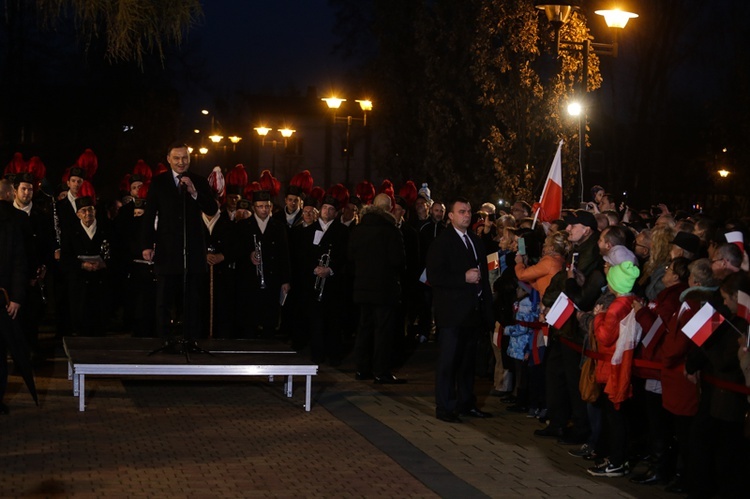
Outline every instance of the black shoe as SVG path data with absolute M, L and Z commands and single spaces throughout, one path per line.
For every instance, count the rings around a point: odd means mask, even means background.
M 437 419 L 445 422 L 452 423 L 462 423 L 462 421 L 457 415 L 453 414 L 439 414 L 435 416 L 437 417 Z
M 470 417 L 483 419 L 492 417 L 492 413 L 482 411 L 476 408 L 472 408 L 467 411 L 460 412 L 460 416 L 466 417 Z
M 362 372 L 358 371 L 355 375 L 355 379 L 358 380 L 367 380 L 375 378 L 371 372 L 366 372 L 362 371 Z
M 374 380 L 374 384 L 403 384 L 407 383 L 407 380 L 398 378 L 391 374 L 387 374 L 382 376 L 376 376 Z
M 632 477 L 630 481 L 637 484 L 646 485 L 650 485 L 660 483 L 663 479 L 662 475 L 658 472 L 652 469 L 648 469 L 646 472 Z
M 563 430 L 560 428 L 555 428 L 548 426 L 543 429 L 539 429 L 534 431 L 534 436 L 545 437 L 562 438 L 563 434 Z

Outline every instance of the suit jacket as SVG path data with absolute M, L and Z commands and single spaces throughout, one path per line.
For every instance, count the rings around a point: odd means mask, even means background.
M 288 239 L 286 225 L 269 216 L 265 232 L 262 234 L 254 215 L 249 218 L 238 222 L 236 227 L 239 231 L 239 253 L 237 261 L 237 270 L 244 274 L 245 278 L 251 275 L 250 279 L 254 287 L 259 286 L 260 281 L 254 277 L 256 273 L 256 268 L 251 261 L 251 254 L 254 250 L 254 235 L 261 244 L 264 277 L 267 287 L 277 289 L 282 284 L 290 282 L 291 274 Z
M 206 244 L 204 234 L 204 224 L 201 217 L 201 212 L 211 215 L 216 213 L 218 206 L 206 179 L 188 171 L 185 175 L 192 180 L 197 192 L 197 198 L 193 199 L 189 194 L 180 192 L 175 183 L 171 170 L 154 178 L 149 190 L 144 218 L 144 232 L 142 236 L 142 249 L 149 249 L 155 246 L 154 268 L 155 274 L 181 274 L 183 270 L 183 198 L 185 205 L 185 224 L 187 235 L 187 268 L 189 273 L 207 272 L 206 253 Z M 158 227 L 154 229 L 154 222 L 158 214 Z
M 330 251 L 330 261 L 329 266 L 334 274 L 327 278 L 323 294 L 324 300 L 335 300 L 340 302 L 345 291 L 345 278 L 347 246 L 350 230 L 336 219 L 331 224 L 323 235 L 318 245 L 314 244 L 315 233 L 322 228 L 318 221 L 302 229 L 302 235 L 301 244 L 304 251 L 304 266 L 300 274 L 302 280 L 301 284 L 303 290 L 316 298 L 318 293 L 314 288 L 316 278 L 312 271 L 317 266 L 322 255 Z
M 430 246 L 427 256 L 427 279 L 433 291 L 433 305 L 436 324 L 439 327 L 483 327 L 490 331 L 494 324 L 491 305 L 492 295 L 489 283 L 489 275 L 486 263 L 486 255 L 481 239 L 470 231 L 466 231 L 476 251 L 477 258 L 468 250 L 463 240 L 451 226 L 442 231 Z M 465 282 L 465 271 L 478 266 L 481 273 L 481 296 L 479 296 L 477 286 Z

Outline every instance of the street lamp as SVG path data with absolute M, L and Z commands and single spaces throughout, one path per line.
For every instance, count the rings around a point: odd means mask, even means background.
M 344 151 L 346 160 L 345 167 L 345 185 L 349 187 L 350 177 L 351 143 L 351 129 L 353 122 L 361 122 L 363 127 L 367 127 L 367 113 L 372 111 L 373 105 L 372 101 L 368 99 L 359 99 L 354 102 L 359 103 L 362 113 L 362 117 L 354 117 L 350 115 L 344 116 L 337 116 L 336 112 L 346 100 L 333 96 L 320 99 L 326 103 L 328 108 L 333 112 L 333 124 L 341 122 L 346 124 L 346 136 Z M 368 171 L 365 176 L 369 176 Z
M 724 178 L 728 177 L 731 172 L 725 169 L 722 169 L 717 172 L 722 178 Z
M 276 130 L 282 136 L 285 150 L 288 148 L 288 141 L 296 131 L 285 126 Z M 261 137 L 261 147 L 266 146 L 266 138 L 273 129 L 265 126 L 254 127 L 255 132 Z M 276 171 L 276 163 L 275 161 L 277 144 L 281 142 L 275 139 L 270 142 L 273 148 L 272 159 L 272 173 L 275 177 Z
M 616 9 L 595 11 L 595 14 L 602 16 L 613 34 L 613 43 L 600 43 L 592 41 L 588 36 L 582 41 L 560 40 L 560 29 L 568 20 L 573 11 L 581 7 L 581 0 L 535 0 L 534 5 L 539 9 L 544 11 L 548 20 L 552 25 L 555 31 L 555 55 L 559 56 L 560 50 L 582 54 L 582 77 L 579 92 L 581 101 L 576 115 L 569 110 L 570 115 L 579 116 L 579 165 L 581 181 L 581 202 L 584 202 L 584 188 L 583 181 L 585 138 L 587 120 L 586 113 L 586 101 L 585 97 L 588 92 L 588 78 L 589 56 L 591 52 L 598 55 L 608 55 L 616 58 L 618 54 L 618 47 L 619 31 L 625 27 L 630 19 L 637 18 L 638 14 Z

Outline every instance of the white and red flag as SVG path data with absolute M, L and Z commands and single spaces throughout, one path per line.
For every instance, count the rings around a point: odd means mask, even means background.
M 487 255 L 487 260 L 488 270 L 491 271 L 499 268 L 500 266 L 498 252 L 493 252 Z
M 657 317 L 646 334 L 641 341 L 644 347 L 648 347 L 652 340 L 656 337 L 657 333 L 661 332 L 664 328 L 664 323 L 661 317 L 657 315 Z
M 701 346 L 724 321 L 724 317 L 712 307 L 710 303 L 706 303 L 682 328 L 682 332 L 692 340 L 696 345 Z
M 750 295 L 738 289 L 738 300 L 737 315 L 743 318 L 750 323 Z
M 502 338 L 504 329 L 501 323 L 496 321 L 495 326 L 493 333 L 492 344 L 498 348 L 502 348 Z
M 544 222 L 551 222 L 561 217 L 563 193 L 562 182 L 561 148 L 563 144 L 561 140 L 549 171 L 539 203 L 535 207 L 534 226 L 537 218 Z
M 575 307 L 574 303 L 568 298 L 566 294 L 561 292 L 550 309 L 545 318 L 546 323 L 558 329 L 560 329 L 570 317 L 573 314 Z
M 744 246 L 744 239 L 742 231 L 733 231 L 725 234 L 725 237 L 728 243 L 736 244 L 739 248 L 744 254 L 745 249 Z

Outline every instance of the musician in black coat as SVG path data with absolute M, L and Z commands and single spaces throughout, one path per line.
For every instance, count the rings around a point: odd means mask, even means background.
M 339 365 L 343 356 L 342 320 L 344 309 L 346 255 L 349 231 L 337 218 L 338 200 L 331 196 L 326 196 L 322 201 L 319 220 L 303 229 L 301 244 L 304 257 L 302 278 L 295 290 L 303 293 L 311 336 L 311 360 L 319 364 L 327 360 L 333 366 Z
M 194 340 L 207 334 L 201 331 L 201 306 L 192 306 L 200 301 L 200 286 L 207 276 L 206 245 L 201 213 L 214 214 L 219 209 L 206 178 L 188 171 L 190 164 L 190 156 L 186 144 L 173 144 L 168 151 L 167 160 L 171 169 L 153 179 L 147 198 L 142 245 L 142 255 L 145 260 L 154 261 L 154 268 L 157 278 L 157 318 L 159 335 L 165 338 L 169 334 L 171 310 L 181 311 L 184 300 L 188 305 L 183 315 L 183 334 L 186 339 Z M 185 272 L 187 285 L 183 295 L 183 272 Z M 153 227 L 158 214 L 158 228 Z
M 240 301 L 251 308 L 249 315 L 246 307 L 241 308 L 242 317 L 243 335 L 251 337 L 258 336 L 269 338 L 275 334 L 279 321 L 280 300 L 289 292 L 291 272 L 287 231 L 285 224 L 271 217 L 271 208 L 270 193 L 266 191 L 254 191 L 253 196 L 253 215 L 236 223 L 239 230 L 239 251 L 237 265 L 238 278 L 243 285 L 240 296 Z M 260 248 L 260 252 L 256 251 L 256 241 Z
M 74 334 L 85 336 L 103 336 L 107 324 L 109 308 L 107 300 L 110 296 L 107 263 L 109 259 L 109 246 L 111 239 L 104 228 L 96 221 L 96 212 L 93 199 L 87 196 L 76 198 L 78 225 L 69 226 L 62 238 L 62 267 L 67 277 L 71 320 Z
M 442 232 L 431 245 L 427 257 L 427 279 L 433 291 L 433 307 L 436 325 L 438 329 L 439 352 L 435 383 L 436 418 L 449 422 L 460 422 L 459 414 L 472 417 L 488 417 L 492 415 L 477 409 L 474 391 L 474 369 L 477 341 L 487 335 L 494 323 L 491 306 L 492 298 L 485 252 L 481 240 L 469 229 L 472 214 L 469 202 L 464 198 L 459 198 L 450 205 L 449 218 L 451 225 Z
M 239 244 L 236 224 L 230 218 L 225 211 L 219 210 L 214 216 L 202 215 L 205 227 L 205 236 L 207 244 L 207 262 L 209 266 L 209 280 L 205 282 L 202 304 L 205 308 L 203 316 L 204 330 L 211 332 L 214 338 L 233 338 L 237 336 L 237 327 L 236 322 L 238 305 L 236 290 L 237 286 L 236 263 L 239 248 Z M 209 324 L 213 318 L 213 325 Z

